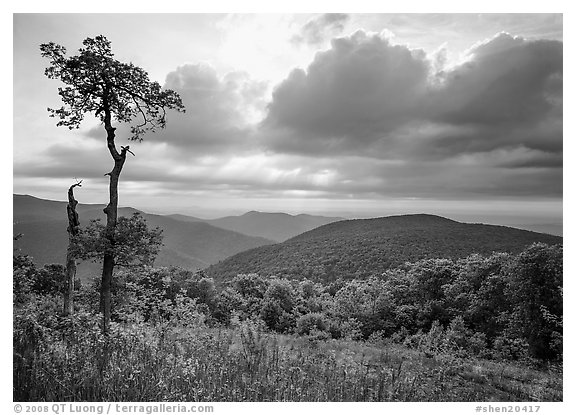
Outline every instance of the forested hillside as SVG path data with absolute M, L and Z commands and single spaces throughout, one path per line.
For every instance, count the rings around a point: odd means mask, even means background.
M 398 266 L 406 262 L 429 258 L 462 258 L 474 253 L 487 254 L 494 252 L 518 253 L 531 243 L 538 242 L 554 244 L 563 242 L 560 237 L 500 226 L 479 224 L 467 224 L 432 215 L 406 215 L 367 219 L 349 220 L 328 224 L 297 236 L 283 243 L 256 248 L 236 255 L 208 268 L 206 273 L 217 280 L 229 280 L 239 273 L 257 273 L 264 276 L 274 276 L 301 279 L 306 278 L 318 281 L 332 281 L 338 278 L 364 278 L 381 273 L 390 268 Z
M 267 244 L 273 242 L 263 238 L 253 237 L 215 227 L 202 222 L 183 222 L 165 216 L 142 213 L 150 228 L 158 227 L 163 230 L 164 244 L 155 262 L 156 266 L 178 266 L 191 269 L 200 269 L 241 251 Z M 66 256 L 66 249 L 68 244 L 66 208 L 66 202 L 50 201 L 23 195 L 13 195 L 14 209 L 14 235 L 23 234 L 15 243 L 15 247 L 21 249 L 23 253 L 30 255 L 38 265 L 53 263 L 64 263 Z M 85 205 L 79 204 L 78 209 L 81 226 L 86 227 L 92 219 L 105 219 L 102 211 L 103 205 Z M 100 265 L 83 263 L 79 268 L 79 276 L 97 273 Z M 132 208 L 119 208 L 119 216 L 129 217 L 138 210 Z

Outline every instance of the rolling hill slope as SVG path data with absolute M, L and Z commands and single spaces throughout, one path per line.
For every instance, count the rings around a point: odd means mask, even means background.
M 156 266 L 178 265 L 185 268 L 196 269 L 202 268 L 245 250 L 272 243 L 264 238 L 253 237 L 215 227 L 203 222 L 183 222 L 168 217 L 142 213 L 150 227 L 159 227 L 163 229 L 164 245 L 155 262 Z M 24 234 L 14 245 L 25 253 L 31 255 L 37 264 L 54 263 L 64 263 L 68 238 L 67 231 L 66 202 L 50 201 L 23 195 L 14 195 L 13 231 L 15 235 L 20 233 Z M 79 204 L 78 209 L 81 226 L 86 226 L 91 219 L 101 218 L 104 222 L 103 205 L 85 205 Z M 100 268 L 99 264 L 84 263 L 79 268 L 79 275 L 98 273 Z M 119 216 L 128 216 L 138 210 L 131 208 L 119 208 Z
M 461 258 L 473 253 L 488 254 L 494 251 L 505 252 L 518 252 L 533 242 L 542 242 L 550 244 L 563 243 L 560 237 L 500 226 L 462 223 L 432 215 L 406 215 L 367 219 L 349 220 L 332 223 L 304 233 L 279 244 L 264 246 L 235 255 L 207 269 L 207 274 L 218 280 L 227 280 L 240 273 L 258 273 L 264 276 L 276 275 L 291 278 L 308 278 L 316 280 L 330 281 L 340 277 L 345 278 L 363 277 L 380 273 L 389 268 L 411 261 L 427 258 Z

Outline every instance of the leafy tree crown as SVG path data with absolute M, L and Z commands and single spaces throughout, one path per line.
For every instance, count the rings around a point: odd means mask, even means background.
M 147 265 L 152 265 L 162 245 L 162 230 L 158 228 L 149 229 L 145 220 L 139 213 L 135 213 L 129 218 L 120 216 L 114 235 L 114 243 L 105 237 L 106 229 L 99 219 L 94 220 L 74 238 L 73 248 L 75 256 L 81 259 L 99 261 L 105 252 L 111 252 L 114 257 L 114 261 L 117 266 L 130 267 L 139 267 Z
M 149 131 L 153 132 L 166 126 L 166 110 L 171 109 L 181 112 L 185 111 L 180 96 L 174 90 L 164 89 L 156 82 L 151 82 L 147 72 L 131 63 L 125 64 L 113 58 L 110 41 L 101 35 L 94 37 L 83 40 L 84 47 L 79 49 L 79 55 L 66 57 L 66 48 L 53 42 L 40 45 L 41 54 L 50 60 L 50 66 L 44 71 L 47 78 L 60 80 L 65 86 L 58 89 L 64 105 L 58 109 L 47 108 L 51 116 L 59 118 L 58 126 L 66 126 L 71 129 L 79 128 L 85 113 L 93 113 L 103 122 L 113 119 L 121 123 L 130 123 L 137 120 L 137 124 L 131 126 L 131 139 L 141 141 L 144 134 Z

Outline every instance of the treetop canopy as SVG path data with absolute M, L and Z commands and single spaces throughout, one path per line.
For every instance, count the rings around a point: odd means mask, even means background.
M 44 72 L 49 79 L 59 79 L 67 86 L 57 88 L 64 104 L 60 109 L 47 108 L 51 116 L 59 118 L 58 126 L 66 126 L 71 129 L 79 128 L 85 113 L 93 112 L 102 122 L 113 119 L 121 123 L 130 123 L 137 119 L 137 124 L 131 126 L 131 139 L 140 141 L 146 132 L 166 127 L 166 109 L 173 109 L 180 112 L 185 112 L 180 96 L 173 90 L 163 89 L 158 82 L 151 82 L 147 72 L 131 63 L 123 63 L 115 59 L 111 49 L 111 42 L 105 37 L 101 35 L 92 38 L 86 38 L 83 42 L 84 47 L 79 49 L 79 55 L 66 57 L 66 48 L 53 42 L 40 45 L 41 55 L 50 59 L 50 65 Z

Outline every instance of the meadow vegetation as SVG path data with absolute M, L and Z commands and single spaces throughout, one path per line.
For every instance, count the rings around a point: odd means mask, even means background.
M 77 284 L 74 315 L 61 317 L 64 269 L 56 264 L 38 269 L 28 256 L 14 255 L 14 401 L 509 401 L 562 401 L 562 247 L 534 244 L 519 254 L 472 255 L 462 260 L 436 259 L 413 262 L 363 280 L 337 281 L 325 285 L 307 280 L 292 280 L 252 274 L 239 275 L 228 283 L 216 283 L 201 273 L 175 268 L 140 268 L 116 272 L 113 288 L 113 321 L 108 334 L 101 334 L 97 284 Z

